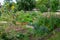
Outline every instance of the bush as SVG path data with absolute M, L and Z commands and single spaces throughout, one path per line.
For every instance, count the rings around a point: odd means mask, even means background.
M 35 0 L 16 0 L 17 2 L 17 6 L 18 10 L 26 10 L 24 11 L 28 10 L 26 11 L 32 10 L 35 6 Z
M 58 10 L 59 2 L 59 0 L 50 0 L 50 8 L 52 12 L 53 10 L 53 12 L 57 10 Z
M 42 15 L 38 16 L 38 18 L 33 22 L 32 26 L 33 25 L 35 29 L 39 29 L 41 26 L 44 26 L 48 28 L 50 32 L 51 31 L 55 29 L 55 28 L 59 27 L 60 24 L 59 23 L 60 21 L 57 20 L 60 20 L 60 18 L 56 17 L 58 16 L 53 16 L 56 14 L 51 14 L 49 17 L 45 16 L 46 17 L 40 16 Z M 43 28 L 44 28 L 45 27 L 43 27 Z
M 16 21 L 23 22 L 25 22 L 32 23 L 34 19 L 38 14 L 34 12 L 30 13 L 32 12 L 27 12 L 25 13 L 21 11 L 21 13 L 20 11 L 18 15 L 20 15 L 16 17 Z
M 36 3 L 36 8 L 40 9 L 41 12 L 46 12 L 48 9 L 49 5 L 48 4 L 48 0 L 38 0 Z
M 42 12 L 48 11 L 49 8 L 51 12 L 52 10 L 53 12 L 57 10 L 58 10 L 59 2 L 59 0 L 39 0 L 36 2 L 36 6 L 39 10 L 40 8 L 41 13 Z

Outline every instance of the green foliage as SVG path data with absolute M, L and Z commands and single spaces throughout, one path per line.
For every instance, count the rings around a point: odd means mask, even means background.
M 38 0 L 36 3 L 36 8 L 40 9 L 41 12 L 45 12 L 49 10 L 48 9 L 49 5 L 48 0 Z
M 53 30 L 55 30 L 53 29 L 59 27 L 59 21 L 58 21 L 60 18 L 56 18 L 58 17 L 53 15 L 55 14 L 50 14 L 50 16 L 48 18 L 47 16 L 45 17 L 41 16 L 41 15 L 34 21 L 32 25 L 33 25 L 35 29 L 39 29 L 41 27 L 39 26 L 44 26 L 48 28 L 50 31 Z
M 57 10 L 58 10 L 59 2 L 59 0 L 50 0 L 50 8 L 52 12 L 53 10 L 53 12 Z
M 6 26 L 6 27 L 3 27 L 0 29 L 0 39 L 2 39 L 2 40 L 30 40 L 30 39 L 35 39 L 35 38 L 38 39 L 39 37 L 42 37 L 43 35 L 45 35 L 45 34 L 47 35 L 47 34 L 49 34 L 52 30 L 54 30 L 54 27 L 59 27 L 60 26 L 60 19 L 59 16 L 55 16 L 55 14 L 49 14 L 49 16 L 48 15 L 47 16 L 45 16 L 41 13 L 40 12 L 35 12 L 33 11 L 33 12 L 24 12 L 24 11 L 20 11 L 15 13 L 16 14 L 9 12 L 9 15 L 6 14 L 6 13 L 3 13 L 2 16 L 0 19 L 2 19 L 11 22 L 11 21 L 15 21 L 15 22 L 17 21 L 19 22 L 22 23 L 22 22 L 28 22 L 29 23 L 23 26 L 17 26 L 17 25 L 12 26 L 14 24 L 12 23 L 12 25 L 9 26 L 7 23 L 8 26 L 5 25 L 3 25 Z M 33 28 L 28 28 L 25 26 L 28 25 L 28 26 L 32 26 Z M 11 27 L 12 26 L 12 28 L 8 28 L 8 30 L 6 30 L 7 27 Z M 15 27 L 19 27 L 20 29 L 17 28 L 17 30 L 15 29 Z M 16 18 L 13 19 L 13 14 Z M 22 27 L 22 30 L 20 30 L 21 29 L 20 27 Z M 14 28 L 12 29 L 12 28 Z M 9 31 L 8 31 L 9 30 Z
M 17 6 L 18 10 L 26 10 L 24 11 L 32 10 L 35 6 L 35 0 L 16 0 L 17 2 Z
M 19 16 L 16 17 L 16 20 L 20 22 L 25 22 L 32 23 L 34 18 L 36 17 L 37 13 L 33 12 L 34 13 L 29 12 L 23 13 L 25 12 L 19 12 L 18 16 L 19 14 Z
M 17 8 L 16 4 L 17 3 L 15 3 L 11 0 L 4 0 L 4 4 L 3 4 L 2 8 L 4 12 L 16 12 L 17 10 L 17 9 L 16 6 Z
M 0 17 L 2 13 L 0 10 Z
M 5 0 L 5 4 L 2 6 L 2 8 L 0 9 L 0 16 L 2 16 L 0 17 L 0 21 L 7 21 L 8 22 L 7 25 L 5 24 L 4 25 L 0 23 L 0 40 L 30 40 L 33 39 L 34 40 L 36 38 L 42 37 L 43 35 L 48 34 L 55 29 L 54 28 L 60 27 L 60 15 L 58 15 L 56 16 L 57 15 L 52 13 L 52 14 L 43 15 L 41 12 L 45 12 L 48 11 L 49 8 L 50 8 L 50 11 L 56 11 L 58 7 L 59 3 L 58 3 L 59 1 L 58 0 L 50 0 L 50 1 L 49 0 L 39 0 L 37 2 L 35 0 L 16 0 L 17 1 L 17 3 L 14 3 L 14 2 L 9 2 L 13 0 Z M 37 11 L 31 11 L 32 9 L 35 8 L 35 4 L 37 9 L 40 9 L 41 12 L 37 12 Z M 22 23 L 26 23 L 25 25 L 22 25 Z M 13 25 L 16 24 L 16 22 L 19 22 L 17 23 L 18 25 Z M 20 10 L 24 10 L 24 11 L 20 11 Z M 17 28 L 18 26 L 20 29 Z M 21 23 L 21 25 L 19 23 Z M 11 27 L 10 29 L 9 27 Z M 25 12 L 25 11 L 27 11 Z M 10 23 L 12 23 L 10 24 Z M 26 25 L 28 25 L 26 26 Z M 5 26 L 3 27 L 3 26 Z M 35 3 L 36 2 L 36 3 Z M 16 27 L 16 28 L 15 27 Z M 29 28 L 28 27 L 29 27 Z M 32 27 L 32 28 L 31 28 Z
M 38 0 L 36 3 L 36 8 L 40 9 L 41 12 L 45 12 L 48 11 L 49 8 L 51 12 L 52 10 L 53 12 L 58 10 L 59 2 L 59 0 Z
M 5 2 L 3 6 L 7 8 L 5 8 L 5 9 L 10 11 L 12 6 L 13 6 L 12 4 L 14 4 L 14 8 L 13 12 L 14 10 L 14 12 L 22 10 L 26 11 L 30 11 L 34 9 L 35 8 L 39 9 L 41 12 L 46 12 L 49 10 L 47 9 L 51 9 L 49 11 L 53 11 L 53 12 L 58 10 L 59 8 L 60 10 L 59 4 L 59 0 L 37 0 L 39 1 L 33 0 L 16 0 L 17 4 L 16 2 L 15 5 L 12 0 L 7 0 L 3 1 Z M 6 6 L 6 5 L 7 5 L 8 6 Z

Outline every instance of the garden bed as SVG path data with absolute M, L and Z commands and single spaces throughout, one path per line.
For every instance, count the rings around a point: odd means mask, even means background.
M 7 25 L 6 24 L 4 24 L 4 26 L 1 26 L 2 29 L 1 29 L 1 32 L 0 33 L 2 34 L 0 36 L 1 36 L 1 39 L 4 39 L 4 40 L 6 39 L 6 40 L 8 39 L 8 40 L 17 40 L 18 39 L 18 40 L 42 40 L 43 39 L 43 40 L 48 38 L 48 36 L 53 35 L 52 31 L 56 28 L 60 26 L 60 17 L 59 17 L 59 14 L 56 14 L 52 12 L 49 12 L 49 13 L 51 13 L 51 14 L 48 14 L 48 12 L 47 13 L 41 13 L 41 12 L 26 12 L 25 14 L 23 11 L 22 12 L 18 12 L 15 14 L 15 18 L 12 17 L 12 14 L 11 15 L 9 15 L 9 17 L 6 16 L 7 18 L 6 19 L 10 18 L 10 20 L 5 20 L 9 22 Z M 2 23 L 6 23 L 6 22 L 2 22 Z M 3 34 L 4 36 L 2 37 Z M 8 36 L 7 38 L 6 36 Z M 5 38 L 2 38 L 5 37 Z M 11 19 L 13 19 L 11 20 Z M 5 26 L 7 26 L 5 27 Z M 56 16 L 57 15 L 57 16 Z M 2 19 L 2 18 L 1 19 Z M 5 35 L 4 34 L 5 34 Z M 10 37 L 10 38 L 9 37 Z

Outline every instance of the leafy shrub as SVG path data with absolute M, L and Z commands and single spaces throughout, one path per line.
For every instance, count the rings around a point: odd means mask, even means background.
M 39 29 L 40 31 L 39 27 L 40 29 L 40 26 L 44 26 L 48 28 L 50 32 L 52 29 L 52 32 L 55 28 L 59 27 L 59 21 L 58 21 L 60 18 L 57 18 L 57 16 L 55 16 L 52 14 L 51 13 L 49 17 L 45 16 L 47 17 L 40 16 L 34 21 L 32 25 L 33 25 L 35 29 Z
M 58 10 L 59 2 L 59 0 L 50 0 L 50 7 L 51 11 L 55 11 Z
M 18 16 L 19 14 L 19 16 L 16 17 L 16 21 L 23 22 L 25 22 L 32 23 L 34 19 L 34 17 L 35 19 L 38 14 L 34 12 L 33 13 L 29 12 L 23 13 L 25 12 L 19 12 Z
M 42 12 L 48 11 L 49 8 L 51 12 L 52 10 L 53 12 L 57 10 L 58 10 L 59 2 L 59 0 L 38 0 L 36 4 L 36 8 L 40 9 L 41 13 Z
M 48 11 L 49 3 L 48 5 L 48 0 L 38 0 L 36 3 L 36 8 L 40 9 L 41 12 L 45 12 Z
M 28 10 L 26 11 L 31 10 L 35 7 L 35 0 L 16 0 L 17 2 L 17 6 L 18 10 L 26 10 L 24 11 Z

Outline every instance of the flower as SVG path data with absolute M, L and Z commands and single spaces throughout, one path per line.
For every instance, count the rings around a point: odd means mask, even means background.
M 13 6 L 11 6 L 11 8 L 13 11 L 15 7 Z

